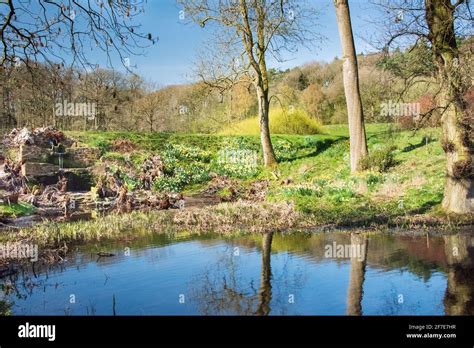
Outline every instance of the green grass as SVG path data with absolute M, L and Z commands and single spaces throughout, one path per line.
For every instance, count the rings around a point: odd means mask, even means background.
M 416 133 L 396 130 L 389 124 L 368 124 L 367 131 L 369 154 L 389 146 L 394 146 L 392 165 L 383 171 L 378 168 L 363 171 L 355 175 L 350 174 L 348 129 L 345 125 L 326 126 L 323 134 L 309 135 L 273 135 L 272 140 L 280 162 L 277 168 L 265 169 L 261 162 L 260 141 L 258 136 L 246 136 L 116 133 L 73 133 L 76 139 L 90 146 L 99 144 L 103 148 L 104 158 L 118 166 L 133 163 L 138 169 L 142 160 L 152 154 L 158 154 L 165 161 L 167 176 L 159 185 L 193 194 L 206 188 L 213 172 L 229 176 L 242 188 L 258 180 L 269 180 L 267 202 L 240 201 L 193 209 L 157 211 L 135 211 L 129 214 L 110 214 L 87 221 L 61 223 L 48 221 L 30 228 L 7 230 L 0 235 L 0 240 L 31 240 L 43 246 L 61 246 L 65 243 L 90 242 L 100 245 L 108 241 L 134 240 L 139 237 L 150 238 L 156 234 L 171 240 L 214 232 L 229 236 L 236 233 L 248 234 L 279 230 L 290 231 L 303 235 L 304 231 L 320 230 L 324 226 L 343 228 L 348 225 L 361 227 L 376 224 L 381 228 L 395 224 L 399 226 L 420 226 L 433 222 L 447 233 L 452 232 L 457 223 L 473 223 L 472 216 L 462 220 L 443 214 L 440 207 L 443 192 L 445 159 L 439 141 L 441 133 L 439 129 L 422 129 Z M 218 163 L 219 152 L 225 149 L 256 151 L 259 159 L 255 173 L 243 173 Z M 112 152 L 111 145 L 118 138 L 128 138 L 138 146 L 131 154 Z M 22 215 L 31 213 L 33 207 L 25 205 L 11 205 L 8 214 Z M 217 192 L 218 196 L 229 198 L 231 191 L 225 187 Z M 5 216 L 3 204 L 0 213 Z M 277 238 L 275 248 L 279 247 Z
M 242 187 L 250 185 L 256 180 L 269 180 L 269 189 L 266 202 L 237 202 L 208 207 L 198 210 L 139 212 L 119 215 L 115 214 L 88 221 L 64 223 L 45 223 L 9 236 L 13 238 L 33 238 L 43 244 L 59 245 L 65 241 L 97 241 L 132 237 L 158 231 L 170 233 L 206 232 L 213 231 L 225 233 L 241 229 L 247 231 L 269 229 L 301 229 L 324 225 L 336 226 L 382 224 L 394 224 L 409 225 L 416 216 L 422 224 L 433 220 L 450 226 L 457 221 L 453 217 L 444 215 L 440 207 L 443 193 L 445 159 L 439 140 L 442 132 L 438 129 L 423 129 L 417 132 L 394 130 L 390 124 L 368 124 L 367 131 L 369 154 L 387 146 L 394 147 L 392 165 L 383 171 L 378 168 L 362 171 L 353 176 L 350 172 L 348 131 L 345 125 L 326 126 L 324 134 L 303 136 L 299 135 L 273 135 L 272 140 L 280 162 L 277 168 L 267 169 L 262 166 L 259 136 L 240 136 L 115 133 L 79 133 L 73 134 L 88 146 L 100 141 L 105 150 L 105 157 L 116 162 L 118 166 L 126 160 L 138 166 L 141 159 L 151 154 L 159 154 L 166 164 L 167 177 L 156 184 L 193 194 L 206 188 L 213 172 L 229 176 Z M 245 175 L 216 162 L 220 150 L 229 149 L 256 151 L 259 159 L 256 172 Z M 116 138 L 128 138 L 139 146 L 131 155 L 110 152 L 107 148 Z M 8 208 L 10 213 L 21 214 L 31 213 L 32 207 L 17 205 L 0 207 L 3 215 Z M 230 194 L 229 188 L 223 188 L 217 194 L 227 198 Z M 471 218 L 459 222 L 473 222 Z
M 239 233 L 260 232 L 299 226 L 305 220 L 300 218 L 301 214 L 294 211 L 291 206 L 283 203 L 279 204 L 263 203 L 257 205 L 250 202 L 236 202 L 204 207 L 198 210 L 153 210 L 148 212 L 136 211 L 126 214 L 110 214 L 97 216 L 93 219 L 85 221 L 65 222 L 45 221 L 35 226 L 16 230 L 7 230 L 0 234 L 0 241 L 25 240 L 33 241 L 42 246 L 60 246 L 66 243 L 97 242 L 115 240 L 126 240 L 163 233 L 169 236 L 180 237 L 197 234 L 217 233 L 221 235 Z
M 257 178 L 262 172 L 262 157 L 259 136 L 192 135 L 170 134 L 109 132 L 105 133 L 91 132 L 70 132 L 69 134 L 85 146 L 100 147 L 103 151 L 103 159 L 113 163 L 117 167 L 124 166 L 127 162 L 133 164 L 138 170 L 143 160 L 150 155 L 159 154 L 165 163 L 166 171 L 166 176 L 155 182 L 155 188 L 159 191 L 188 191 L 193 187 L 198 188 L 211 179 L 211 173 L 228 176 L 244 180 Z M 313 156 L 323 149 L 329 146 L 338 138 L 327 134 L 315 136 L 277 135 L 272 137 L 274 148 L 279 161 L 292 161 L 298 158 Z M 257 160 L 256 166 L 244 165 L 240 163 L 222 163 L 222 155 L 229 152 L 247 156 L 253 154 Z M 127 138 L 137 145 L 137 149 L 129 154 L 123 154 L 111 151 L 111 146 L 114 141 L 121 138 Z
M 35 208 L 35 207 L 30 204 L 21 202 L 23 203 L 13 204 L 0 204 L 0 216 L 11 217 L 18 217 L 23 216 L 30 215 L 34 212 Z
M 417 132 L 396 130 L 392 124 L 368 124 L 366 127 L 369 153 L 378 153 L 388 146 L 394 147 L 392 165 L 382 170 L 376 168 L 363 171 L 355 175 L 350 174 L 348 129 L 346 125 L 325 126 L 323 133 L 312 135 L 273 135 L 272 140 L 279 162 L 278 168 L 270 170 L 263 167 L 259 136 L 253 135 L 239 136 L 221 135 L 147 134 L 111 132 L 105 133 L 70 133 L 73 137 L 90 146 L 100 144 L 104 149 L 106 158 L 121 161 L 123 156 L 106 150 L 115 139 L 128 138 L 139 147 L 130 157 L 138 164 L 143 157 L 150 154 L 160 153 L 170 171 L 167 177 L 157 184 L 159 190 L 174 190 L 192 193 L 202 189 L 211 178 L 211 173 L 233 177 L 246 186 L 257 179 L 266 179 L 270 181 L 269 201 L 274 202 L 286 201 L 293 202 L 298 210 L 307 214 L 322 224 L 380 221 L 417 214 L 439 215 L 443 191 L 445 158 L 440 143 L 440 129 L 432 128 L 421 129 Z M 223 149 L 256 151 L 258 160 L 254 172 L 242 172 L 218 162 L 220 153 Z M 287 186 L 280 183 L 288 177 L 290 182 Z
M 372 170 L 367 170 L 351 176 L 349 164 L 349 143 L 347 139 L 347 126 L 326 127 L 328 134 L 335 134 L 341 137 L 328 148 L 317 155 L 282 163 L 279 167 L 281 177 L 291 177 L 293 183 L 285 187 L 274 185 L 270 196 L 270 200 L 292 200 L 302 212 L 314 215 L 322 223 L 349 223 L 355 221 L 367 221 L 377 219 L 384 219 L 421 213 L 437 213 L 442 197 L 444 179 L 444 155 L 439 143 L 440 129 L 423 129 L 415 133 L 408 131 L 392 131 L 388 125 L 367 125 L 369 153 L 375 152 L 389 144 L 395 146 L 394 157 L 394 165 L 382 173 Z
M 11 238 L 18 239 L 24 239 L 33 238 L 34 241 L 42 245 L 60 245 L 64 242 L 84 242 L 108 240 L 141 236 L 147 235 L 155 231 L 163 231 L 162 227 L 166 225 L 170 226 L 170 216 L 166 211 L 152 214 L 146 214 L 142 212 L 134 212 L 122 215 L 112 214 L 105 216 L 101 216 L 93 220 L 61 223 L 50 221 L 12 233 L 6 233 L 3 237 L 7 240 Z

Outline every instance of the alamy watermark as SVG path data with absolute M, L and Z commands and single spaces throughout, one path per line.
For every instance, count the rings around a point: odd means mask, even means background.
M 225 149 L 219 151 L 218 156 L 218 163 L 223 164 L 241 165 L 248 166 L 253 168 L 257 167 L 257 162 L 258 156 L 257 152 L 252 150 L 232 149 Z
M 70 102 L 66 101 L 55 103 L 55 116 L 60 117 L 84 117 L 90 120 L 95 119 L 96 115 L 96 103 L 85 102 L 81 103 L 74 102 Z
M 50 341 L 55 341 L 56 333 L 56 325 L 43 325 L 31 324 L 27 321 L 25 324 L 18 327 L 18 338 L 46 338 Z
M 38 244 L 28 244 L 16 242 L 12 243 L 8 242 L 4 244 L 0 244 L 0 259 L 30 259 L 30 261 L 34 262 L 38 261 Z
M 408 116 L 411 117 L 416 118 L 420 116 L 420 103 L 398 103 L 390 100 L 381 104 L 381 108 L 380 115 L 386 117 L 404 117 Z
M 360 261 L 364 261 L 366 256 L 365 254 L 366 252 L 365 244 L 355 244 L 357 243 L 349 244 L 337 244 L 335 241 L 331 244 L 327 244 L 325 247 L 325 258 L 346 258 L 357 259 Z

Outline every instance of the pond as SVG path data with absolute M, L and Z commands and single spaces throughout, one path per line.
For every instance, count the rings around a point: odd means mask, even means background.
M 132 241 L 85 245 L 71 252 L 63 263 L 50 266 L 37 265 L 1 279 L 0 299 L 9 306 L 13 315 L 347 315 L 474 315 L 474 235 L 467 233 L 441 237 L 386 234 L 326 233 L 295 233 L 275 233 L 248 235 L 219 236 L 211 234 L 198 236 L 157 234 Z M 97 257 L 98 250 L 115 254 L 108 257 Z

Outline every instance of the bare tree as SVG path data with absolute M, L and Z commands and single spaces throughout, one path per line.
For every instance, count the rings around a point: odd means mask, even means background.
M 150 132 L 154 132 L 158 130 L 158 129 L 163 130 L 163 118 L 160 119 L 160 115 L 163 111 L 166 101 L 161 94 L 157 93 L 150 93 L 145 96 L 137 101 L 137 110 L 138 114 L 142 116 L 142 120 L 146 125 L 146 129 Z
M 453 2 L 449 0 L 409 0 L 387 1 L 378 2 L 386 16 L 386 38 L 387 52 L 392 45 L 408 46 L 425 39 L 428 43 L 432 54 L 432 61 L 436 68 L 436 83 L 438 87 L 436 109 L 442 112 L 441 120 L 443 131 L 442 144 L 447 158 L 445 191 L 442 205 L 447 212 L 462 213 L 472 213 L 474 209 L 474 166 L 472 156 L 474 152 L 473 140 L 474 136 L 474 116 L 472 106 L 468 105 L 464 96 L 472 85 L 472 61 L 462 61 L 459 53 L 458 40 L 465 36 L 472 36 L 472 14 L 469 0 L 460 0 Z
M 317 17 L 311 8 L 303 7 L 303 2 L 294 0 L 177 0 L 184 8 L 184 14 L 203 27 L 209 24 L 217 25 L 214 38 L 220 54 L 218 61 L 225 62 L 227 54 L 228 68 L 223 68 L 213 80 L 232 85 L 232 81 L 239 81 L 238 75 L 243 72 L 252 76 L 258 100 L 258 109 L 260 124 L 260 134 L 265 166 L 275 166 L 277 162 L 270 136 L 269 119 L 270 99 L 269 78 L 267 66 L 267 60 L 270 56 L 281 61 L 284 51 L 294 51 L 300 45 L 315 42 L 311 39 L 317 38 L 313 31 L 314 27 L 311 23 Z
M 114 56 L 118 56 L 120 62 L 130 71 L 129 56 L 142 54 L 148 43 L 156 41 L 151 34 L 140 33 L 140 25 L 135 18 L 143 12 L 144 0 L 5 0 L 0 2 L 0 74 L 8 79 L 14 79 L 28 71 L 31 76 L 31 84 L 37 87 L 31 89 L 34 108 L 25 103 L 25 96 L 20 96 L 21 102 L 15 99 L 22 91 L 15 94 L 11 89 L 12 81 L 6 81 L 4 85 L 4 104 L 8 107 L 2 115 L 9 126 L 48 124 L 66 127 L 78 121 L 64 118 L 58 120 L 51 112 L 51 103 L 71 98 L 73 86 L 77 81 L 77 75 L 93 70 L 98 70 L 96 63 L 90 58 L 103 59 L 113 68 Z M 75 82 L 64 86 L 64 80 L 57 76 L 66 71 L 65 67 L 74 67 Z M 109 121 L 103 118 L 103 126 L 108 126 Z M 87 127 L 88 120 L 84 118 L 83 129 Z M 98 116 L 108 116 L 105 112 Z M 99 127 L 95 118 L 95 128 Z M 96 54 L 90 55 L 91 50 Z
M 368 153 L 364 121 L 364 117 L 360 91 L 359 84 L 359 76 L 357 59 L 352 30 L 348 0 L 334 0 L 337 20 L 342 49 L 343 71 L 343 78 L 345 95 L 347 107 L 350 141 L 350 154 L 351 172 L 356 172 L 358 168 L 358 164 L 361 158 L 365 157 Z
M 99 50 L 106 55 L 108 63 L 112 65 L 112 53 L 118 54 L 122 62 L 131 55 L 141 54 L 141 38 L 155 42 L 151 34 L 143 34 L 139 32 L 140 25 L 133 21 L 143 10 L 143 0 L 97 0 L 91 1 L 69 0 L 6 0 L 0 2 L 0 66 L 24 64 L 28 65 L 32 62 L 53 63 L 59 63 L 66 65 L 90 66 L 92 64 L 88 58 L 89 52 L 93 50 Z
M 72 68 L 52 67 L 38 63 L 32 63 L 28 66 L 24 64 L 18 67 L 8 66 L 0 70 L 0 115 L 0 128 L 8 129 L 14 127 L 35 127 L 51 125 L 67 130 L 104 129 L 108 130 L 127 129 L 138 129 L 138 125 L 133 121 L 139 121 L 134 114 L 134 103 L 145 93 L 143 82 L 138 76 L 131 74 L 124 74 L 115 70 L 101 69 L 95 69 L 87 72 Z M 60 104 L 64 109 L 73 101 L 78 103 L 95 104 L 95 110 L 96 116 L 76 114 L 83 117 L 68 117 L 57 109 Z
M 127 100 L 126 111 L 124 114 L 124 119 L 122 120 L 122 124 L 127 131 L 135 130 L 139 129 L 138 125 L 139 119 L 136 115 L 136 104 L 147 92 L 144 87 L 145 87 L 145 83 L 143 79 L 139 76 L 135 74 L 132 74 L 126 77 L 126 85 L 129 92 L 127 96 Z

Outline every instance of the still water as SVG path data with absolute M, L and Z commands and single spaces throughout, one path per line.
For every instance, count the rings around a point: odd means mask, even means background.
M 372 234 L 365 236 L 347 233 L 289 234 L 272 233 L 264 235 L 219 236 L 215 235 L 171 237 L 164 235 L 155 235 L 128 242 L 84 246 L 69 254 L 63 263 L 52 266 L 36 266 L 0 280 L 0 299 L 8 303 L 13 315 L 285 315 L 474 315 L 474 235 L 465 233 L 446 237 L 430 237 L 396 236 L 392 234 Z M 98 250 L 116 254 L 111 257 L 97 257 Z

